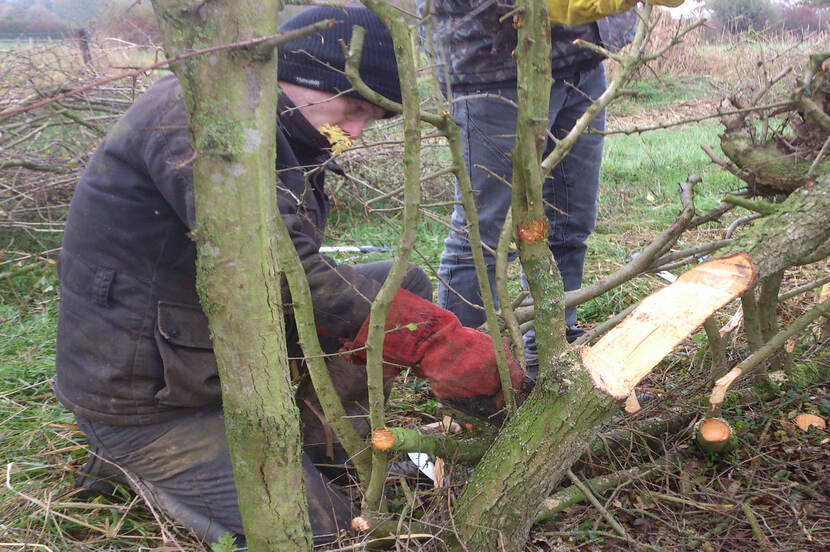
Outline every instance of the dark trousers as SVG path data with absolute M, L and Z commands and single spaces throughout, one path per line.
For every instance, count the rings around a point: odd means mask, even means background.
M 221 407 L 217 406 L 167 422 L 147 425 L 108 425 L 76 417 L 80 428 L 87 436 L 91 449 L 128 472 L 134 480 L 130 482 L 172 517 L 210 542 L 227 533 L 238 535 L 240 543 L 245 542 Z M 308 498 L 310 519 L 316 542 L 326 542 L 341 530 L 348 529 L 350 519 L 356 515 L 352 505 L 313 464 L 309 454 L 303 453 L 303 473 Z M 432 290 L 429 278 L 412 264 L 401 287 L 431 300 Z M 385 261 L 354 267 L 366 276 L 382 282 L 386 277 L 392 262 Z M 308 396 L 310 386 L 301 384 L 297 401 L 304 423 L 313 424 L 317 415 L 310 411 Z M 335 387 L 345 385 L 361 396 L 365 396 L 365 369 L 352 365 L 352 371 L 362 372 L 360 385 L 334 377 Z M 314 455 L 320 444 L 315 442 L 316 448 L 307 449 Z

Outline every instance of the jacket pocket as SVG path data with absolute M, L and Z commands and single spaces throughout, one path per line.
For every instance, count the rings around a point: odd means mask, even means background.
M 199 306 L 173 303 L 161 301 L 158 304 L 158 313 L 155 331 L 155 340 L 162 360 L 165 386 L 156 393 L 155 397 L 157 404 L 178 407 L 202 407 L 221 404 L 221 391 L 216 361 L 211 342 L 207 318 Z

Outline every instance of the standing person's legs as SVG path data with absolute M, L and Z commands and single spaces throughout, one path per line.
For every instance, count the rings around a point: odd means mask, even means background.
M 597 212 L 597 201 L 604 140 L 602 134 L 586 134 L 579 138 L 570 153 L 551 173 L 545 184 L 544 191 L 547 215 L 550 222 L 549 243 L 562 276 L 565 292 L 581 288 L 584 263 L 587 249 L 586 241 L 595 227 Z M 564 137 L 595 99 L 606 90 L 605 68 L 601 65 L 593 69 L 576 75 L 575 89 L 569 87 L 566 99 L 552 124 L 552 133 L 558 138 Z M 603 110 L 591 123 L 590 128 L 600 132 L 605 130 L 605 111 Z M 576 307 L 566 309 L 566 325 L 572 328 L 576 323 Z M 549 139 L 546 149 L 553 150 L 553 144 Z
M 488 87 L 459 88 L 454 91 L 454 118 L 461 132 L 462 144 L 479 215 L 479 226 L 483 243 L 495 249 L 511 199 L 512 164 L 509 156 L 514 144 L 516 111 L 515 106 L 494 95 L 516 102 L 515 82 Z M 602 150 L 602 138 L 592 135 L 580 139 L 571 155 L 557 167 L 545 183 L 546 214 L 551 222 L 550 245 L 562 273 L 565 290 L 580 288 L 585 251 L 584 242 L 593 227 L 596 214 L 595 204 Z M 485 321 L 484 311 L 474 306 L 482 304 L 468 237 L 466 213 L 461 205 L 456 205 L 452 215 L 452 229 L 446 241 L 439 269 L 438 304 L 456 314 L 465 326 L 476 327 Z M 549 100 L 548 115 L 552 131 L 560 136 L 569 129 L 590 103 L 584 93 L 596 98 L 605 88 L 604 73 L 600 67 L 587 73 L 587 78 L 580 76 L 586 89 L 582 93 L 563 81 L 554 82 Z M 532 330 L 525 338 L 528 362 L 531 366 L 536 363 L 535 335 Z M 484 250 L 491 290 L 495 288 L 494 257 Z M 572 308 L 566 311 L 566 324 L 572 327 L 576 322 L 576 311 Z M 594 128 L 604 128 L 604 114 L 593 123 Z M 552 150 L 553 144 L 549 139 L 546 151 Z M 456 189 L 456 201 L 460 201 L 460 194 Z
M 514 145 L 516 118 L 516 81 L 476 88 L 461 87 L 454 90 L 453 117 L 459 127 L 465 159 L 475 198 L 482 243 L 495 250 L 511 199 L 512 164 L 509 155 Z M 438 272 L 438 305 L 455 313 L 464 326 L 477 327 L 485 321 L 484 311 L 474 306 L 483 304 L 475 270 L 467 228 L 466 212 L 460 202 L 460 193 L 456 187 L 456 203 L 452 215 L 452 229 L 445 241 Z M 484 254 L 491 289 L 495 289 L 495 259 L 485 248 Z
M 565 292 L 581 288 L 584 263 L 587 249 L 586 240 L 595 227 L 597 211 L 596 207 L 603 147 L 603 136 L 599 134 L 583 134 L 565 159 L 552 170 L 544 185 L 545 210 L 550 223 L 549 236 L 549 245 L 561 274 Z M 551 106 L 557 100 L 557 108 L 550 113 L 551 132 L 558 139 L 565 135 L 590 105 L 591 101 L 603 93 L 606 87 L 604 69 L 601 65 L 565 80 L 557 80 L 552 88 Z M 572 341 L 582 332 L 576 328 L 577 315 L 575 306 L 566 309 L 567 337 Z M 532 330 L 524 336 L 529 360 L 536 357 L 535 335 Z M 605 114 L 604 109 L 592 122 L 590 128 L 602 132 L 605 128 Z M 554 148 L 553 140 L 548 139 L 546 146 L 546 155 Z

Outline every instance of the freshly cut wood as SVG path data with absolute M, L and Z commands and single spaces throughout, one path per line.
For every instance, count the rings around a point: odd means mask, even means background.
M 361 516 L 357 516 L 351 520 L 351 530 L 358 532 L 365 532 L 371 530 L 371 525 L 369 521 L 365 517 Z
M 820 416 L 809 414 L 800 414 L 794 418 L 794 422 L 801 430 L 806 432 L 809 431 L 810 427 L 815 427 L 819 430 L 824 430 L 827 426 L 825 420 Z
M 734 447 L 734 440 L 733 433 L 729 424 L 723 418 L 707 418 L 697 423 L 696 429 L 696 437 L 697 443 L 701 450 L 708 453 L 721 453 L 726 452 Z
M 633 392 L 635 386 L 678 344 L 695 330 L 714 312 L 746 291 L 755 279 L 755 272 L 750 256 L 740 253 L 701 263 L 683 274 L 672 284 L 643 300 L 639 306 L 615 328 L 610 331 L 591 348 L 585 347 L 580 350 L 582 360 L 597 387 L 618 400 L 623 400 Z
M 420 426 L 419 430 L 423 433 L 431 433 L 440 432 L 446 434 L 458 434 L 463 432 L 465 428 L 459 423 L 448 416 L 445 416 L 443 420 L 441 421 L 431 423 Z
M 739 366 L 733 367 L 728 373 L 717 380 L 710 396 L 710 412 L 712 413 L 719 412 L 719 407 L 723 402 L 727 391 L 731 387 L 735 380 L 743 374 L 743 369 Z
M 371 442 L 373 447 L 379 450 L 387 450 L 391 448 L 395 440 L 394 436 L 391 430 L 385 427 L 375 429 L 372 433 Z
M 717 380 L 710 396 L 710 406 L 709 413 L 713 415 L 719 412 L 727 391 L 737 379 L 757 369 L 768 358 L 786 345 L 789 339 L 797 335 L 817 318 L 830 312 L 830 299 L 816 305 L 793 322 L 789 326 L 772 337 L 760 348 L 733 368 L 725 375 Z
M 641 410 L 641 406 L 637 398 L 636 393 L 632 392 L 626 400 L 624 409 L 627 414 L 633 414 Z
M 732 317 L 730 319 L 719 331 L 721 338 L 731 332 L 738 327 L 739 327 L 743 320 L 743 312 L 742 307 L 739 307 Z
M 492 437 L 454 437 L 440 432 L 424 433 L 414 429 L 381 427 L 373 430 L 371 438 L 372 446 L 376 449 L 384 451 L 422 452 L 432 456 L 447 459 L 460 464 L 472 464 L 479 460 L 492 442 Z
M 439 457 L 436 457 L 434 462 L 433 471 L 433 487 L 436 489 L 443 487 L 444 485 L 445 463 L 443 459 Z

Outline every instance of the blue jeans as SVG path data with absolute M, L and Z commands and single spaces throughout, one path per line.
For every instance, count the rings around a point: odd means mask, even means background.
M 500 96 L 513 102 L 517 102 L 516 81 L 469 87 L 456 87 L 453 91 L 454 100 L 453 117 L 461 131 L 462 145 L 476 200 L 482 242 L 495 250 L 511 199 L 512 169 L 510 155 L 514 142 L 517 110 L 509 103 L 495 96 Z M 594 227 L 596 219 L 596 204 L 603 145 L 603 135 L 583 134 L 569 154 L 550 174 L 543 186 L 546 214 L 550 223 L 548 242 L 561 273 L 565 291 L 574 290 L 581 286 L 587 239 Z M 461 297 L 475 305 L 482 305 L 466 228 L 467 220 L 463 206 L 456 204 L 452 216 L 452 229 L 445 241 L 439 268 L 438 304 L 456 314 L 464 326 L 477 327 L 485 321 L 484 311 L 468 305 Z M 548 115 L 550 133 L 558 139 L 566 134 L 588 107 L 606 88 L 604 69 L 601 65 L 564 79 L 556 79 L 551 90 Z M 495 296 L 495 258 L 485 250 L 484 254 L 492 289 Z M 591 128 L 602 131 L 606 127 L 604 110 L 592 123 Z M 576 308 L 566 310 L 566 324 L 572 327 L 576 322 Z M 530 354 L 535 353 L 535 337 L 531 335 L 525 337 Z M 546 156 L 553 149 L 554 144 L 549 136 L 545 149 Z M 456 188 L 456 200 L 460 202 L 460 194 Z

